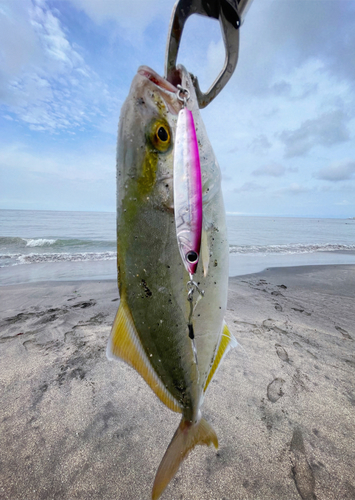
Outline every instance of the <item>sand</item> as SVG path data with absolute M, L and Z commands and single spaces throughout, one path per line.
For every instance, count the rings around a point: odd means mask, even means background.
M 231 352 L 212 383 L 204 404 L 204 414 L 219 435 L 220 449 L 198 447 L 191 453 L 161 499 L 278 500 L 355 500 L 355 266 L 311 266 L 268 270 L 262 273 L 230 279 L 227 321 L 242 347 Z M 123 363 L 107 362 L 105 355 L 106 342 L 119 301 L 116 283 L 112 281 L 83 281 L 79 282 L 50 282 L 0 287 L 0 498 L 6 500 L 93 499 L 149 499 L 156 470 L 179 421 L 179 416 L 165 408 L 135 372 Z

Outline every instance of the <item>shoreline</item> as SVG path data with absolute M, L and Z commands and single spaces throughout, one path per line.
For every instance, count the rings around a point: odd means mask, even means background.
M 45 262 L 39 262 L 0 267 L 0 287 L 5 286 L 19 284 L 52 281 L 79 281 L 117 279 L 117 268 L 116 259 L 106 259 L 108 260 Z M 311 266 L 336 265 L 355 265 L 355 251 L 350 250 L 346 251 L 326 251 L 310 253 L 288 254 L 267 253 L 263 254 L 247 254 L 230 252 L 229 257 L 229 277 L 249 275 L 262 272 L 269 268 L 280 268 Z
M 197 498 L 204 500 L 223 498 L 243 500 L 287 500 L 312 499 L 353 500 L 355 496 L 354 464 L 355 460 L 355 265 L 340 264 L 270 268 L 259 273 L 230 277 L 226 321 L 241 346 L 230 352 L 210 385 L 202 410 L 204 416 L 216 430 L 220 444 L 219 451 L 205 447 L 197 447 L 186 460 L 164 494 L 161 500 Z M 105 355 L 106 343 L 119 301 L 116 279 L 104 280 L 47 281 L 1 286 L 0 309 L 0 496 L 5 500 L 55 498 L 66 500 L 77 498 L 84 500 L 149 499 L 156 470 L 181 418 L 163 406 L 135 371 L 123 363 L 107 362 Z
M 26 264 L 0 268 L 0 289 L 12 286 L 41 283 L 91 282 L 116 281 L 117 279 L 116 261 L 88 261 L 79 263 L 52 263 Z M 230 257 L 230 270 L 229 279 L 248 276 L 265 273 L 271 271 L 292 269 L 294 273 L 304 268 L 322 268 L 348 266 L 355 266 L 354 256 L 355 252 L 345 254 L 350 258 L 350 262 L 328 263 L 329 262 L 303 263 L 302 260 L 306 260 L 303 255 L 299 264 L 287 265 L 265 265 L 255 264 L 250 267 L 260 269 L 260 270 L 235 274 L 231 274 L 232 270 L 239 268 L 233 262 L 234 257 Z M 80 265 L 81 275 L 75 274 L 73 279 L 72 265 Z M 94 269 L 96 274 L 90 276 L 90 272 Z M 54 276 L 51 280 L 47 276 Z M 243 267 L 248 270 L 248 265 Z M 340 255 L 344 255 L 340 252 L 336 253 Z M 88 271 L 87 275 L 84 271 Z

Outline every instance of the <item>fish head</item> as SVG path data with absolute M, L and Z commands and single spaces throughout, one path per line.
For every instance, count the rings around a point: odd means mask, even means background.
M 201 162 L 202 188 L 204 204 L 208 202 L 220 188 L 220 171 L 202 120 L 191 76 L 182 65 L 178 65 L 175 74 L 174 84 L 169 82 L 147 66 L 140 66 L 132 82 L 129 94 L 121 109 L 118 137 L 117 160 L 117 178 L 118 188 L 117 205 L 118 214 L 123 210 L 129 210 L 124 204 L 137 201 L 141 204 L 148 204 L 159 210 L 165 210 L 173 213 L 173 170 L 174 144 L 178 114 L 183 105 L 178 96 L 178 83 L 189 91 L 189 98 L 187 102 L 187 108 L 191 110 L 194 118 Z
M 153 204 L 171 211 L 173 206 L 173 146 L 178 112 L 181 108 L 181 103 L 177 98 L 177 88 L 146 66 L 141 66 L 133 79 L 130 92 L 122 108 L 118 135 L 117 164 L 118 198 L 119 204 L 128 197 L 143 203 Z

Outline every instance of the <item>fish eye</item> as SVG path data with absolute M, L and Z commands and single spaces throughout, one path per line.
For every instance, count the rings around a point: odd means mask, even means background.
M 164 142 L 168 141 L 169 137 L 167 130 L 162 126 L 158 128 L 157 134 L 158 138 L 163 142 Z
M 155 149 L 161 152 L 166 152 L 170 146 L 171 140 L 171 136 L 170 129 L 167 123 L 158 119 L 153 125 L 150 132 L 150 139 Z

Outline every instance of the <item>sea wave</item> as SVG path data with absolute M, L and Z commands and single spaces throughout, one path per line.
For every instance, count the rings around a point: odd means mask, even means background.
M 22 247 L 26 246 L 26 241 L 24 238 L 18 237 L 0 237 L 0 246 L 2 247 L 13 246 L 17 245 Z
M 43 263 L 70 262 L 102 261 L 111 260 L 115 260 L 117 256 L 117 252 L 108 251 L 106 252 L 100 252 L 64 253 L 32 253 L 24 255 L 25 254 L 0 254 L 0 267 L 3 267 L 26 264 Z
M 117 242 L 113 241 L 96 240 L 71 238 L 35 238 L 7 237 L 0 237 L 0 249 L 5 250 L 10 250 L 14 251 L 24 249 L 22 248 L 41 247 L 49 247 L 52 249 L 61 249 L 86 248 L 88 249 L 93 246 L 101 248 L 111 247 L 115 248 Z
M 300 254 L 320 252 L 349 251 L 355 251 L 355 245 L 334 244 L 328 243 L 330 244 L 296 244 L 274 245 L 246 245 L 242 246 L 234 245 L 230 245 L 229 251 L 232 254 Z
M 18 252 L 8 252 L 0 253 L 0 267 L 5 267 L 26 264 L 45 263 L 68 262 L 81 262 L 94 261 L 115 260 L 118 252 L 109 250 L 99 251 L 92 251 L 84 249 L 86 251 L 76 252 L 69 252 L 41 251 L 28 253 Z M 319 252 L 355 252 L 355 245 L 333 244 L 288 244 L 286 245 L 230 245 L 229 249 L 229 253 L 233 255 L 254 255 L 256 259 L 259 256 L 268 255 L 307 254 Z M 54 245 L 54 243 L 44 243 L 50 241 L 49 239 L 42 241 L 38 238 L 32 245 L 33 247 Z
M 49 239 L 39 238 L 37 239 L 24 239 L 26 242 L 26 246 L 29 247 L 37 247 L 50 246 L 54 244 L 58 240 L 54 239 Z

